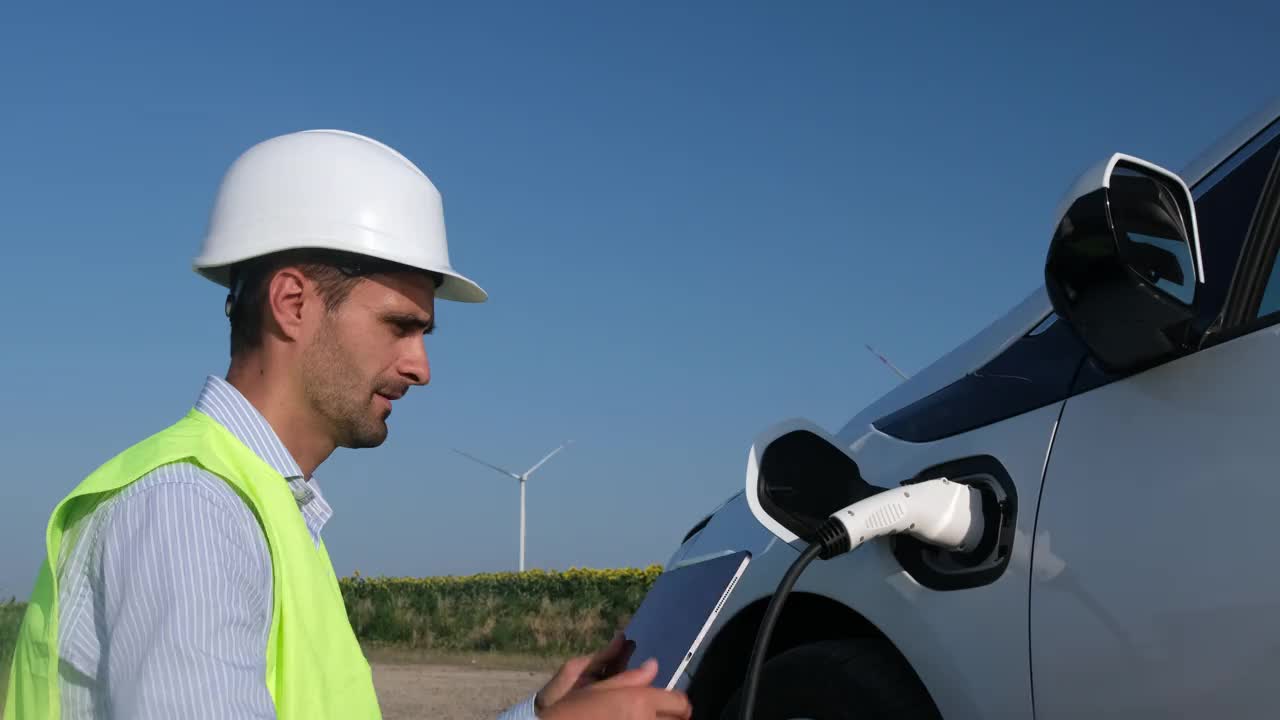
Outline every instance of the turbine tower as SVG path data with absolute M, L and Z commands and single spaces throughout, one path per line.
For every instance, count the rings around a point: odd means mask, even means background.
M 552 457 L 574 441 L 569 440 L 545 456 L 531 467 L 522 473 L 515 473 L 502 467 L 495 465 L 455 448 L 455 452 L 467 458 L 501 473 L 518 481 L 520 492 L 520 534 L 519 557 L 519 571 L 523 572 L 525 568 L 526 522 L 526 513 L 525 504 L 526 494 L 525 485 L 527 480 L 532 474 Z

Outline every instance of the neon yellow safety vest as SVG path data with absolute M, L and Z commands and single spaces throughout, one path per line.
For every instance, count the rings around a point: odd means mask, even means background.
M 272 562 L 273 603 L 264 679 L 281 720 L 338 718 L 354 720 L 381 718 L 371 671 L 350 625 L 333 567 L 322 543 L 318 548 L 308 530 L 292 493 L 283 477 L 216 421 L 194 409 L 175 424 L 129 448 L 92 473 L 54 509 L 47 528 L 46 554 L 17 639 L 3 720 L 53 720 L 59 717 L 57 561 L 64 531 L 108 497 L 161 465 L 179 461 L 189 461 L 228 481 L 254 512 L 265 534 Z

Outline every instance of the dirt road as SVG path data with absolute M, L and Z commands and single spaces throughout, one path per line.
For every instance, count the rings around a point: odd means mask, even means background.
M 374 662 L 373 666 L 375 682 L 385 720 L 493 720 L 505 709 L 535 693 L 550 678 L 551 672 L 530 670 L 488 669 L 477 667 L 425 664 L 382 664 Z

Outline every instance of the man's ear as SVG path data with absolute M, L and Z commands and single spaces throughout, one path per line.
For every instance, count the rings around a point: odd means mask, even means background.
M 268 311 L 278 332 L 286 339 L 297 342 L 304 332 L 306 313 L 314 308 L 309 307 L 308 296 L 311 291 L 310 282 L 300 269 L 293 267 L 286 267 L 274 272 L 269 281 L 266 298 Z

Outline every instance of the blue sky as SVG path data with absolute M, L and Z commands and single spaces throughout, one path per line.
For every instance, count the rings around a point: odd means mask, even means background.
M 897 382 L 862 346 L 870 342 L 908 372 L 916 372 L 1038 286 L 1055 204 L 1077 173 L 1110 151 L 1130 152 L 1175 169 L 1276 92 L 1277 7 L 1196 9 L 1161 3 L 1034 8 L 874 8 L 862 3 L 586 3 L 405 3 L 328 8 L 207 3 L 195 10 L 163 5 L 0 10 L 0 234 L 8 263 L 0 298 L 6 332 L 0 357 L 0 548 L 0 596 L 26 595 L 38 562 L 43 524 L 56 500 L 111 454 L 177 418 L 194 400 L 205 375 L 225 372 L 227 337 L 221 290 L 189 271 L 218 179 L 237 153 L 272 134 L 332 126 L 371 135 L 402 150 L 431 176 L 444 195 L 453 260 L 492 295 L 487 305 L 442 304 L 437 334 L 427 340 L 434 380 L 397 407 L 387 444 L 375 450 L 339 451 L 317 472 L 336 511 L 326 536 L 340 574 L 457 574 L 514 569 L 517 547 L 516 484 L 448 452 L 454 445 L 513 467 L 527 466 L 565 439 L 576 440 L 529 483 L 528 563 L 535 568 L 614 567 L 663 562 L 687 527 L 741 485 L 748 442 L 765 425 L 799 414 L 833 429 Z

